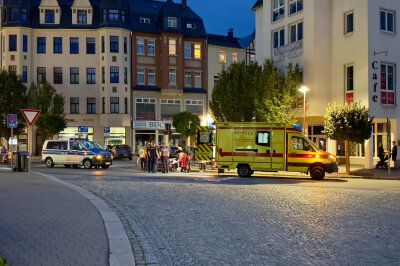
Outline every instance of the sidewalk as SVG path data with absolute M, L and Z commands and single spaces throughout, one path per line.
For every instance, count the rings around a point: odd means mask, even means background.
M 35 174 L 28 178 L 28 173 L 12 173 L 2 168 L 0 172 L 0 257 L 6 258 L 8 265 L 109 265 L 109 253 L 108 240 L 103 220 L 96 208 L 83 196 L 66 186 Z

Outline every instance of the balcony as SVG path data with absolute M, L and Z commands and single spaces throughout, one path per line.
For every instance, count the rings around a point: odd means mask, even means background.
M 284 58 L 293 57 L 299 55 L 303 53 L 303 40 L 298 40 L 300 41 L 293 42 L 288 44 L 284 46 L 276 47 L 278 48 L 273 48 L 273 57 L 274 61 L 278 61 L 286 59 Z

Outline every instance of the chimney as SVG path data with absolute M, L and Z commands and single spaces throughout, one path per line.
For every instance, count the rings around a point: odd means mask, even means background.
M 228 36 L 229 38 L 233 38 L 233 28 L 230 28 L 228 31 Z
M 187 6 L 187 0 L 182 0 L 182 4 L 183 6 Z

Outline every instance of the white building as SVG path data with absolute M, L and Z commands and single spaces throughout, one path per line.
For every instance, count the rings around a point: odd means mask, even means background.
M 344 145 L 331 140 L 326 141 L 326 137 L 321 133 L 325 111 L 329 103 L 359 102 L 369 108 L 371 115 L 375 117 L 373 137 L 363 145 L 351 145 L 352 163 L 364 163 L 366 168 L 374 167 L 373 158 L 377 159 L 377 144 L 382 143 L 386 150 L 388 140 L 386 132 L 386 122 L 389 117 L 391 124 L 390 138 L 397 143 L 400 124 L 397 121 L 400 109 L 398 105 L 400 98 L 397 90 L 400 86 L 398 75 L 400 62 L 400 51 L 398 47 L 400 40 L 398 31 L 400 23 L 396 16 L 400 10 L 400 2 L 396 0 L 280 0 L 258 0 L 253 8 L 256 14 L 256 59 L 260 64 L 267 58 L 271 58 L 282 68 L 290 62 L 298 63 L 303 70 L 303 82 L 310 90 L 307 94 L 307 120 L 306 125 L 310 138 L 320 146 L 337 155 L 344 155 Z M 299 118 L 304 116 L 302 112 L 298 112 Z M 298 121 L 302 125 L 302 118 Z

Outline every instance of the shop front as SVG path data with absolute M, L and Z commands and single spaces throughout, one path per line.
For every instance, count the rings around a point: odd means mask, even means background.
M 136 153 L 136 147 L 139 145 L 144 145 L 150 141 L 155 141 L 159 144 L 165 143 L 169 143 L 170 138 L 175 142 L 176 138 L 174 134 L 170 136 L 164 134 L 166 126 L 164 125 L 172 123 L 169 121 L 153 121 L 139 120 L 137 121 L 133 121 L 133 149 Z
M 90 140 L 88 141 L 93 141 L 93 134 L 94 130 L 93 127 L 88 127 L 84 126 L 86 127 L 68 127 L 66 128 L 58 134 L 60 140 L 64 140 L 72 138 L 82 138 Z
M 106 146 L 112 145 L 110 146 L 117 145 L 122 145 L 126 144 L 126 128 L 124 127 L 108 127 L 106 128 L 105 129 L 105 135 L 104 142 Z

